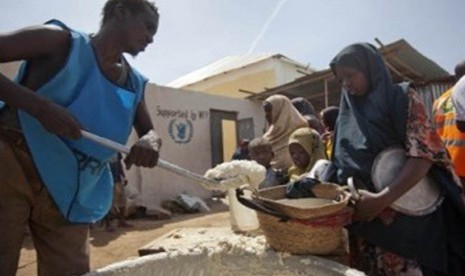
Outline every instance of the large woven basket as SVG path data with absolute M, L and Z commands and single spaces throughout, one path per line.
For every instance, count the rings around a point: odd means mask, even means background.
M 267 242 L 275 251 L 286 252 L 293 254 L 302 254 L 327 255 L 332 253 L 339 248 L 343 239 L 343 226 L 349 222 L 352 213 L 352 209 L 348 208 L 332 215 L 314 219 L 302 220 L 292 219 L 285 221 L 277 217 L 260 212 L 257 212 L 258 219 L 262 230 L 265 236 Z
M 311 208 L 307 207 L 292 205 L 277 201 L 286 198 L 286 186 L 278 186 L 259 190 L 258 193 L 254 193 L 254 199 L 266 206 L 282 214 L 291 218 L 302 219 L 306 219 L 324 216 L 326 215 L 333 214 L 345 208 L 349 202 L 351 197 L 350 193 L 347 190 L 336 184 L 330 183 L 322 183 L 315 185 L 312 189 L 312 193 L 318 198 L 328 199 L 332 201 L 327 204 L 319 205 Z
M 316 185 L 312 188 L 312 192 L 316 197 L 321 198 L 330 199 L 331 204 L 326 204 L 309 208 L 301 208 L 279 202 L 280 199 L 286 198 L 286 186 L 279 186 L 255 191 L 252 199 L 246 199 L 242 197 L 243 191 L 238 190 L 237 195 L 240 202 L 248 207 L 256 210 L 258 219 L 262 230 L 269 245 L 277 251 L 286 252 L 293 254 L 306 254 L 325 255 L 333 253 L 341 244 L 343 237 L 343 227 L 348 224 L 351 220 L 353 209 L 347 206 L 350 199 L 350 194 L 344 189 L 335 184 L 326 183 Z

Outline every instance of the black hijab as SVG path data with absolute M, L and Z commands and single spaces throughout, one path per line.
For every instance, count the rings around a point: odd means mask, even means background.
M 338 168 L 338 179 L 341 183 L 345 183 L 348 177 L 353 176 L 364 182 L 368 189 L 373 189 L 371 182 L 371 166 L 377 154 L 389 146 L 405 144 L 408 107 L 408 99 L 406 93 L 407 87 L 403 88 L 399 85 L 393 84 L 391 77 L 382 57 L 373 45 L 365 43 L 357 43 L 345 48 L 331 61 L 330 65 L 336 77 L 336 66 L 346 66 L 363 73 L 368 83 L 368 92 L 361 96 L 350 95 L 343 87 L 340 105 L 339 117 L 336 129 L 334 151 L 334 162 Z
M 312 115 L 316 116 L 317 115 L 314 107 L 311 103 L 311 102 L 306 99 L 302 97 L 295 97 L 297 98 L 293 98 L 291 101 L 295 108 L 303 115 Z

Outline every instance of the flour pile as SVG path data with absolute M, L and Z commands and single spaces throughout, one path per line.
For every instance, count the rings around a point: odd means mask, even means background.
M 219 185 L 213 187 L 212 184 L 205 184 L 212 189 L 225 191 L 231 188 L 237 188 L 245 184 L 251 185 L 250 186 L 255 189 L 258 189 L 259 184 L 265 179 L 266 168 L 254 161 L 244 160 L 232 160 L 234 161 L 227 162 L 220 164 L 213 168 L 209 170 L 205 173 L 204 177 L 215 180 L 219 180 Z
M 85 276 L 136 276 L 159 275 L 173 275 L 234 276 L 238 275 L 245 276 L 299 276 L 303 275 L 312 276 L 361 276 L 365 274 L 335 262 L 314 256 L 308 255 L 299 256 L 275 251 L 268 246 L 264 235 L 252 236 L 235 235 L 229 228 L 193 228 L 191 229 L 180 229 L 169 235 L 159 243 L 165 251 L 161 253 L 154 254 L 114 264 L 90 273 Z
M 209 256 L 219 253 L 231 255 L 259 256 L 262 257 L 266 256 L 269 247 L 264 236 L 263 235 L 255 236 L 251 236 L 239 235 L 232 233 L 229 229 L 225 230 L 222 228 L 206 228 L 202 229 L 198 229 L 196 235 L 189 231 L 181 232 L 177 233 L 169 237 L 175 246 L 164 248 L 170 257 L 181 255 L 186 255 L 193 252 L 198 254 L 203 253 L 207 254 Z M 190 230 L 195 231 L 195 229 Z

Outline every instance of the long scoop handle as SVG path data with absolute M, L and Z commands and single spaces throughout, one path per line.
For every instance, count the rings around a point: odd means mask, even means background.
M 206 183 L 219 186 L 221 182 L 206 178 L 200 175 L 173 164 L 161 159 L 159 159 L 157 164 L 159 167 L 167 170 L 178 175 L 183 176 L 190 179 L 195 181 L 201 184 L 206 184 Z M 121 153 L 127 154 L 130 152 L 130 148 L 126 146 L 111 140 L 94 134 L 84 130 L 81 130 L 81 134 L 86 138 L 95 142 L 101 145 Z

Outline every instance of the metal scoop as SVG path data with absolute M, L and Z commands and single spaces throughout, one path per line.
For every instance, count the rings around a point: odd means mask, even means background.
M 214 189 L 215 186 L 219 188 L 221 182 L 213 179 L 206 178 L 203 176 L 190 171 L 161 159 L 159 159 L 157 165 L 161 168 L 165 169 L 171 172 L 195 181 L 203 185 L 208 189 Z M 81 134 L 86 138 L 95 142 L 110 149 L 126 154 L 130 153 L 130 148 L 126 146 L 111 140 L 94 134 L 84 130 L 81 130 Z

